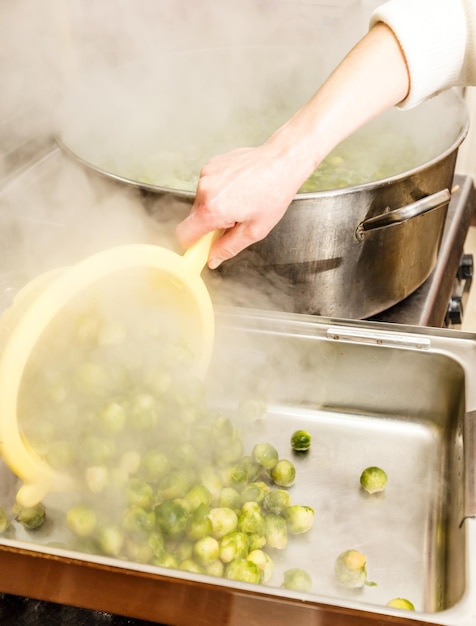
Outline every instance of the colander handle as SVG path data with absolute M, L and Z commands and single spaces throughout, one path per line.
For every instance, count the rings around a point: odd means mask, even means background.
M 212 243 L 223 234 L 224 230 L 216 230 L 208 233 L 187 249 L 183 256 L 184 259 L 191 269 L 195 271 L 199 274 L 201 273 L 207 262 Z
M 448 189 L 444 189 L 405 206 L 394 210 L 389 210 L 379 215 L 366 219 L 359 224 L 356 230 L 356 237 L 360 242 L 364 239 L 366 232 L 407 221 L 434 209 L 441 207 L 448 203 L 451 197 L 451 193 Z

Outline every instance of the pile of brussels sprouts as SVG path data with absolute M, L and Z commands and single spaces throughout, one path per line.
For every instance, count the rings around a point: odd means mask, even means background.
M 206 385 L 192 374 L 192 358 L 186 347 L 160 332 L 152 318 L 139 329 L 128 320 L 144 319 L 129 315 L 109 317 L 77 303 L 73 311 L 63 313 L 38 345 L 27 367 L 20 396 L 18 421 L 32 447 L 51 466 L 74 477 L 79 487 L 77 501 L 65 513 L 65 523 L 70 532 L 69 549 L 259 584 L 271 579 L 274 554 L 285 549 L 291 537 L 309 531 L 314 521 L 314 510 L 305 504 L 292 502 L 288 489 L 296 480 L 296 465 L 282 457 L 269 442 L 259 442 L 246 452 L 238 425 L 240 408 L 231 417 L 208 407 Z M 303 577 L 287 575 L 282 583 L 289 588 L 303 587 Z

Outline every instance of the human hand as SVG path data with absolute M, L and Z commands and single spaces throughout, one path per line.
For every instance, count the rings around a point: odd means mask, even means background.
M 250 245 L 264 238 L 280 219 L 286 211 L 302 181 L 299 175 L 293 175 L 293 169 L 285 155 L 275 154 L 275 149 L 267 144 L 254 148 L 241 148 L 213 158 L 203 167 L 197 187 L 195 200 L 189 216 L 177 226 L 176 235 L 183 247 L 187 248 L 207 233 L 214 230 L 223 230 L 224 234 L 214 242 L 210 251 L 208 266 L 214 270 L 222 262 L 234 256 Z

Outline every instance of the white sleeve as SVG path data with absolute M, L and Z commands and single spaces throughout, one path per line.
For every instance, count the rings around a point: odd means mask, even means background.
M 397 105 L 401 108 L 411 108 L 432 95 L 450 87 L 476 84 L 476 0 L 389 0 L 374 11 L 371 17 L 370 26 L 382 21 L 391 28 L 398 40 L 406 59 L 410 77 L 410 88 L 407 98 Z

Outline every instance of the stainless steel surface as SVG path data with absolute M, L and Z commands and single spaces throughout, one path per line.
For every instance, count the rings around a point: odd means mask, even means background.
M 366 322 L 347 322 L 316 317 L 241 310 L 218 311 L 217 343 L 210 375 L 210 402 L 236 418 L 236 406 L 243 399 L 265 399 L 269 410 L 263 421 L 240 423 L 248 446 L 261 439 L 274 442 L 283 457 L 290 455 L 289 437 L 295 428 L 310 429 L 314 441 L 309 454 L 295 459 L 298 475 L 291 491 L 293 502 L 314 505 L 317 519 L 311 533 L 295 538 L 284 555 L 276 554 L 276 571 L 268 586 L 258 586 L 74 552 L 50 545 L 66 538 L 59 511 L 66 506 L 64 498 L 51 497 L 46 501 L 53 523 L 45 533 L 27 533 L 17 529 L 16 537 L 0 539 L 1 552 L 37 563 L 66 560 L 69 564 L 84 563 L 93 576 L 95 571 L 114 568 L 118 575 L 110 591 L 117 594 L 122 586 L 154 580 L 158 594 L 165 584 L 178 617 L 169 623 L 184 623 L 180 605 L 188 587 L 200 584 L 205 598 L 230 593 L 229 613 L 219 623 L 236 624 L 233 611 L 243 597 L 263 602 L 276 624 L 290 623 L 279 618 L 279 604 L 291 602 L 296 616 L 303 609 L 308 623 L 331 624 L 336 608 L 349 617 L 347 623 L 391 624 L 398 620 L 453 626 L 470 626 L 476 618 L 476 551 L 476 521 L 465 497 L 465 489 L 471 490 L 475 460 L 466 456 L 475 448 L 462 436 L 468 413 L 476 409 L 476 390 L 469 385 L 476 373 L 476 335 Z M 333 565 L 338 553 L 351 547 L 367 554 L 369 578 L 379 584 L 359 591 L 342 589 L 334 582 Z M 363 497 L 357 480 L 363 468 L 371 464 L 382 465 L 390 477 L 384 497 Z M 279 588 L 284 568 L 304 566 L 313 576 L 313 590 L 308 595 Z M 416 604 L 416 613 L 409 614 L 385 608 L 386 601 L 395 596 L 406 596 Z M 172 608 L 154 605 L 149 618 L 169 622 Z M 215 614 L 205 618 L 197 605 L 197 623 L 217 624 Z M 88 605 L 101 609 L 101 594 L 93 595 Z M 19 584 L 15 568 L 8 573 L 12 584 Z M 254 611 L 240 613 L 240 619 L 252 621 Z M 51 588 L 48 599 L 65 600 Z M 283 604 L 281 617 L 290 620 Z M 145 616 L 134 603 L 135 615 Z M 30 583 L 31 595 L 38 590 Z

